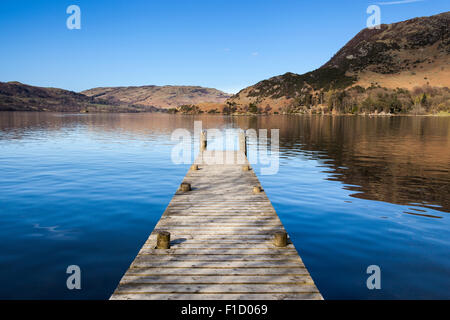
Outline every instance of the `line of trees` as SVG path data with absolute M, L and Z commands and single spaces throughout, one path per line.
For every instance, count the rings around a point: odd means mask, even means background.
M 343 90 L 334 90 L 315 92 L 309 91 L 303 92 L 295 98 L 293 105 L 284 108 L 282 112 L 286 113 L 309 112 L 319 109 L 326 112 L 332 112 L 344 114 L 369 113 L 384 113 L 397 114 L 401 113 L 416 114 L 426 114 L 444 112 L 450 112 L 450 88 L 439 88 L 427 86 L 417 87 L 412 90 L 401 89 L 399 88 L 393 90 L 377 86 L 373 86 L 366 89 L 360 86 L 356 86 L 351 88 Z

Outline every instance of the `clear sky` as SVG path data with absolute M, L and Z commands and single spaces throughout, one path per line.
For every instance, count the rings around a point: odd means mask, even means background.
M 360 0 L 217 0 L 110 0 L 106 1 L 96 0 L 0 0 L 0 81 L 18 81 L 32 85 L 57 87 L 77 91 L 100 86 L 159 85 L 198 85 L 217 88 L 232 93 L 266 78 L 287 72 L 304 73 L 321 66 L 360 30 L 366 27 L 367 7 L 372 4 L 391 3 L 380 6 L 382 23 L 391 23 L 419 16 L 428 16 L 450 10 L 450 0 L 407 0 L 403 1 L 387 0 L 372 1 Z M 70 30 L 66 27 L 67 7 L 73 4 L 81 8 L 81 30 Z

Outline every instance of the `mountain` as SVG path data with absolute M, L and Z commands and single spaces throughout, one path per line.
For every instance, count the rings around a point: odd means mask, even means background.
M 335 111 L 339 109 L 358 109 L 362 102 L 368 100 L 368 106 L 378 95 L 387 95 L 382 107 L 374 110 L 395 111 L 422 111 L 450 109 L 448 101 L 440 101 L 450 97 L 445 87 L 450 87 L 450 11 L 433 16 L 417 18 L 393 24 L 384 24 L 378 29 L 365 29 L 360 32 L 320 68 L 302 75 L 292 73 L 288 73 L 265 80 L 242 90 L 227 101 L 228 107 L 240 111 L 257 110 L 261 112 L 310 110 L 321 106 L 320 111 Z M 431 106 L 423 104 L 421 98 Z M 441 98 L 430 99 L 436 96 Z
M 81 92 L 87 96 L 91 97 L 95 100 L 100 99 L 112 103 L 116 103 L 129 104 L 139 106 L 153 106 L 158 108 L 167 109 L 176 108 L 183 105 L 214 104 L 224 103 L 231 96 L 223 92 L 216 89 L 193 86 L 140 86 L 136 87 L 113 87 L 95 88 Z
M 204 109 L 216 109 L 231 96 L 215 89 L 190 86 L 162 86 L 124 87 L 96 88 L 84 91 L 80 93 L 56 88 L 48 88 L 32 86 L 16 82 L 0 82 L 0 111 L 43 111 L 66 112 L 145 112 L 166 111 L 171 108 L 177 108 L 183 105 L 187 108 L 191 105 L 197 105 Z
M 99 99 L 95 100 L 83 94 L 56 88 L 48 88 L 32 86 L 16 82 L 0 82 L 0 111 L 42 111 L 65 112 L 129 112 L 156 111 L 159 109 L 152 107 L 133 106 L 117 104 L 113 104 Z

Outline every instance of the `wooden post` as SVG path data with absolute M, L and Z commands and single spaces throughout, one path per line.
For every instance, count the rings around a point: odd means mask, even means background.
M 239 151 L 243 152 L 247 157 L 247 143 L 245 131 L 240 131 L 239 134 Z
M 254 186 L 253 188 L 253 192 L 254 194 L 258 194 L 262 192 L 262 188 L 259 186 Z
M 204 130 L 201 132 L 200 139 L 200 150 L 201 152 L 206 151 L 207 147 L 207 135 L 206 130 Z
M 243 171 L 250 171 L 251 169 L 249 165 L 243 165 L 242 168 Z
M 188 183 L 182 183 L 180 187 L 180 190 L 184 192 L 187 192 L 192 190 L 191 187 L 192 186 Z
M 199 170 L 198 165 L 195 165 L 195 164 L 191 166 L 191 170 L 195 171 Z
M 287 245 L 287 233 L 284 231 L 279 231 L 274 234 L 274 245 L 278 247 L 286 247 Z
M 156 249 L 170 249 L 170 233 L 166 231 L 159 231 L 157 235 L 157 242 Z

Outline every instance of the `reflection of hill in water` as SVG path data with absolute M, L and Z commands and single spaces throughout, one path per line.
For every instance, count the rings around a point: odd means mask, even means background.
M 449 172 L 450 162 L 450 118 L 422 117 L 341 117 L 309 117 L 283 117 L 261 118 L 256 125 L 262 127 L 280 128 L 280 144 L 283 154 L 298 154 L 300 148 L 305 151 L 317 151 L 319 155 L 310 155 L 313 157 L 332 160 L 325 162 L 330 175 L 329 179 L 343 182 L 347 189 L 357 191 L 353 196 L 360 198 L 385 201 L 398 204 L 419 203 L 425 206 L 436 205 L 443 207 L 436 209 L 450 212 L 450 176 Z
M 324 160 L 329 172 L 329 179 L 344 182 L 346 188 L 356 191 L 354 197 L 400 204 L 418 203 L 425 206 L 432 205 L 442 206 L 438 210 L 450 212 L 450 173 L 450 118 L 422 117 L 370 117 L 292 116 L 251 117 L 199 116 L 178 116 L 158 114 L 98 114 L 78 115 L 39 113 L 2 113 L 0 117 L 0 140 L 5 139 L 28 137 L 50 131 L 61 131 L 73 129 L 86 130 L 91 134 L 103 134 L 109 132 L 119 135 L 124 134 L 131 136 L 135 139 L 169 139 L 171 132 L 177 128 L 186 128 L 193 131 L 193 120 L 203 120 L 203 128 L 223 128 L 228 127 L 280 129 L 280 146 L 282 156 L 298 156 L 303 155 L 329 160 Z

